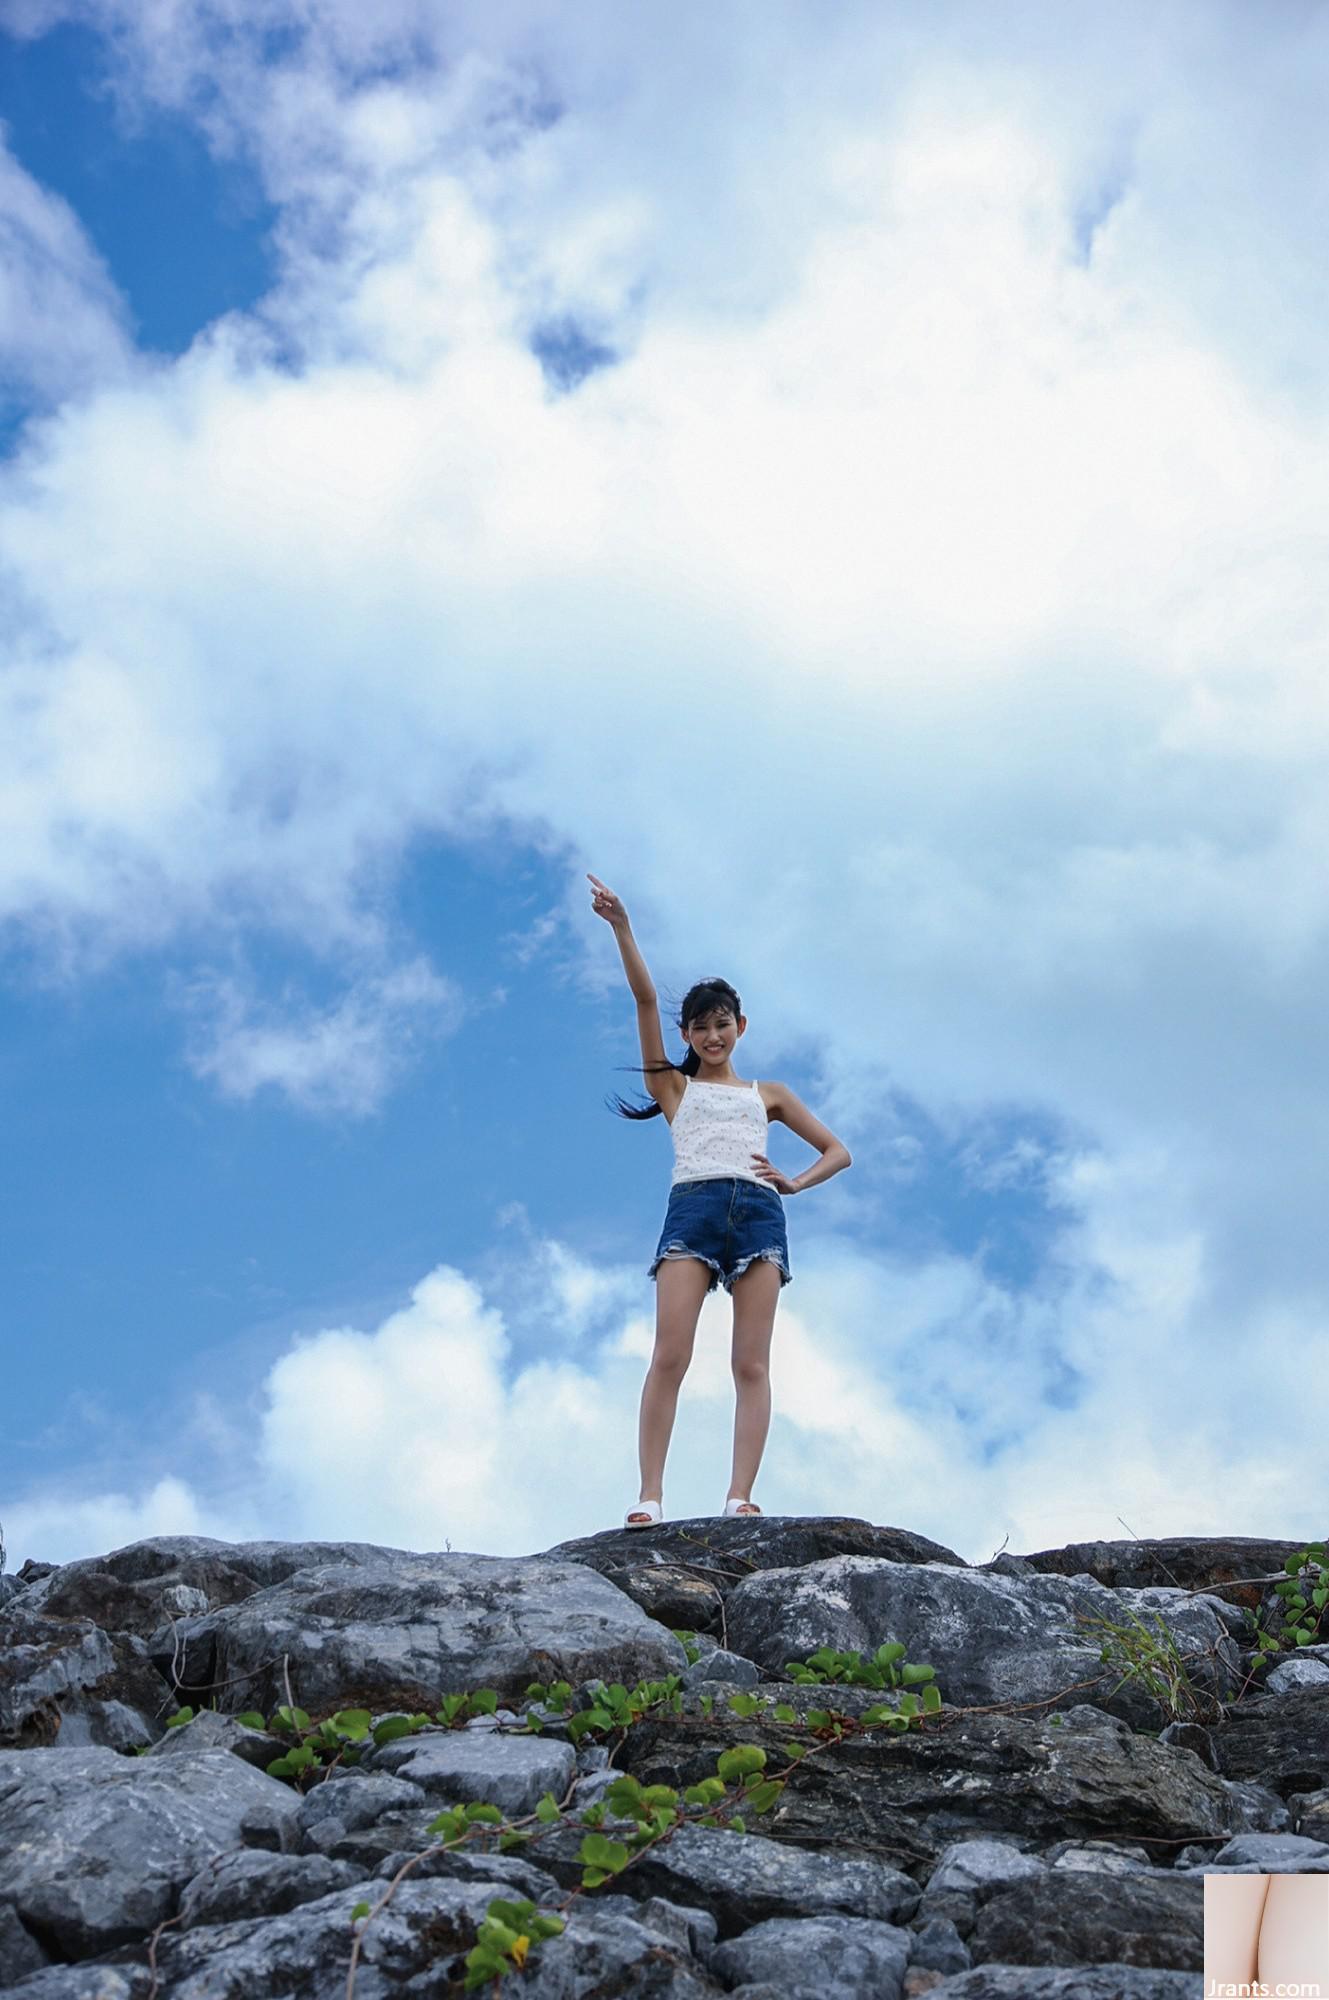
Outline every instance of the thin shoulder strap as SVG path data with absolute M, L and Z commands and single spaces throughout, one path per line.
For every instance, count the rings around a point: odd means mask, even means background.
M 753 1080 L 751 1086 L 754 1092 L 759 1093 L 759 1080 Z

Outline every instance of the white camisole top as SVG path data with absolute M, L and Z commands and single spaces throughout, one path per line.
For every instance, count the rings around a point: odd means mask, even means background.
M 756 1081 L 747 1086 L 699 1083 L 689 1076 L 671 1127 L 675 1153 L 671 1185 L 694 1179 L 736 1177 L 769 1186 L 756 1172 L 750 1155 L 767 1152 L 768 1118 Z

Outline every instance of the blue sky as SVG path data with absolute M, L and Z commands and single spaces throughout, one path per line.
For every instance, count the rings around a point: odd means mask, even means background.
M 1311 16 L 1124 9 L 1049 46 L 1036 9 L 1009 9 L 998 47 L 980 9 L 847 10 L 829 41 L 800 6 L 739 19 L 504 7 L 432 17 L 396 0 L 368 25 L 343 1 L 182 11 L 149 41 L 128 7 L 29 0 L 0 35 L 0 567 L 9 615 L 0 668 L 0 979 L 6 1372 L 0 1511 L 10 1562 L 91 1553 L 148 1532 L 337 1536 L 514 1552 L 614 1524 L 630 1500 L 669 1135 L 603 1109 L 638 1052 L 612 938 L 587 910 L 585 868 L 621 891 L 666 996 L 717 970 L 745 995 L 740 1075 L 782 1076 L 852 1147 L 853 1170 L 788 1205 L 796 1284 L 782 1297 L 772 1364 L 776 1414 L 757 1495 L 769 1511 L 854 1512 L 928 1532 L 971 1556 L 1100 1535 L 1322 1531 L 1296 1439 L 1324 1379 L 1320 1023 L 1325 937 L 1321 558 L 1304 531 L 1323 498 L 1324 338 L 1309 172 L 1325 34 Z M 719 1508 L 728 1467 L 727 1318 L 708 1303 L 665 1481 L 673 1514 Z M 1234 1500 L 1226 1474 L 1253 1421 L 1278 1425 L 1288 1451 Z M 793 1171 L 806 1153 L 777 1129 L 772 1156 Z

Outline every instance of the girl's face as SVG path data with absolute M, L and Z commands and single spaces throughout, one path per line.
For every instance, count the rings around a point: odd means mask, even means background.
M 724 1069 L 730 1063 L 734 1047 L 747 1025 L 745 1016 L 736 1016 L 728 1010 L 718 1010 L 690 1023 L 684 1038 L 700 1057 L 703 1073 L 710 1068 Z

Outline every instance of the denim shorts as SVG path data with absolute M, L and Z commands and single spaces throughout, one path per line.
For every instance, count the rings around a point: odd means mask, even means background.
M 680 1182 L 672 1186 L 665 1218 L 655 1255 L 647 1275 L 654 1279 L 661 1261 L 691 1256 L 711 1266 L 708 1295 L 720 1281 L 731 1294 L 735 1280 L 758 1258 L 775 1263 L 781 1272 L 781 1288 L 791 1280 L 783 1201 L 773 1187 L 741 1177 L 716 1177 Z

